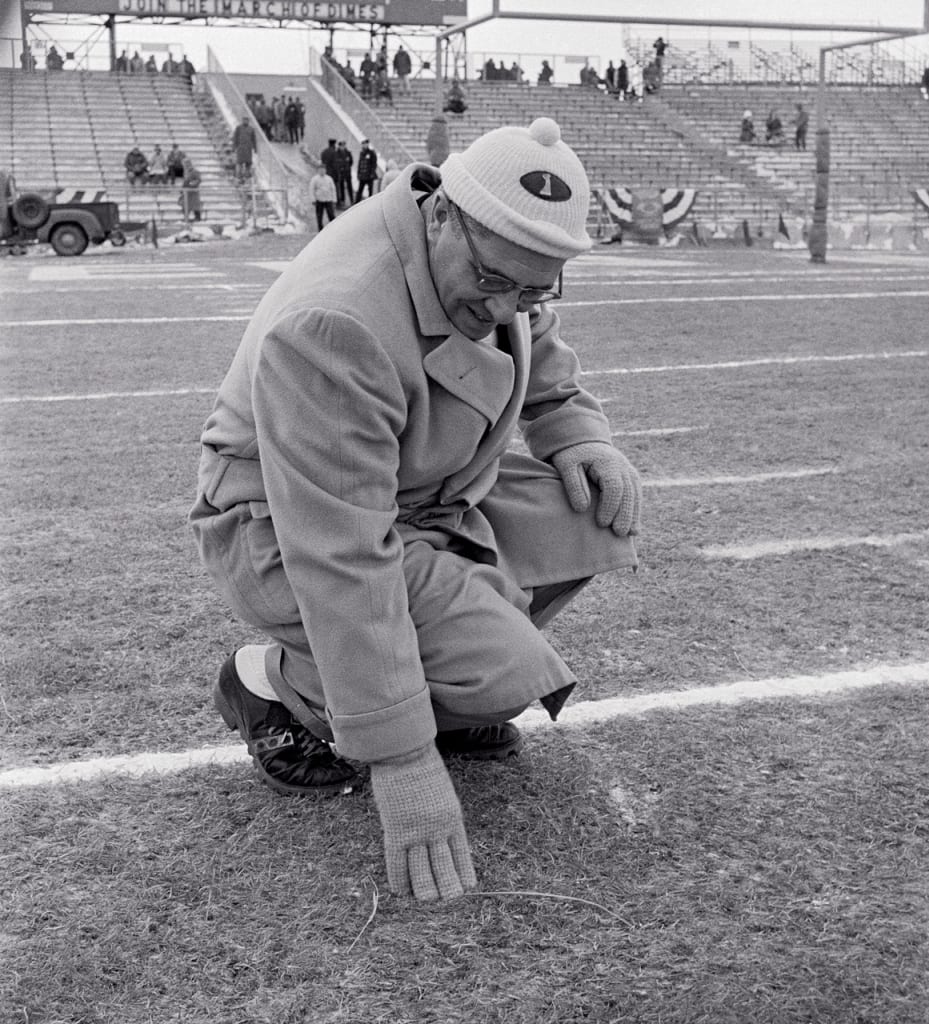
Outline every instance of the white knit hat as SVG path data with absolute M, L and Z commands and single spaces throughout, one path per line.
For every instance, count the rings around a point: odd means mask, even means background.
M 562 141 L 559 125 L 550 118 L 540 117 L 527 128 L 505 126 L 486 133 L 460 153 L 451 154 L 440 167 L 444 191 L 456 205 L 492 232 L 516 244 L 544 255 L 569 258 L 589 249 L 592 244 L 586 230 L 590 198 L 590 189 L 586 173 L 577 155 Z

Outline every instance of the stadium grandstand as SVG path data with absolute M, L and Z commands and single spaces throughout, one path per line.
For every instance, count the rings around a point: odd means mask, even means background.
M 128 183 L 124 163 L 128 150 L 180 147 L 197 169 L 203 222 L 217 233 L 229 227 L 302 230 L 308 223 L 307 183 L 329 138 L 345 139 L 356 158 L 361 138 L 370 138 L 381 165 L 432 159 L 427 140 L 437 126 L 453 151 L 500 123 L 524 123 L 541 114 L 552 116 L 585 162 L 594 192 L 590 214 L 591 232 L 602 241 L 635 238 L 634 196 L 653 196 L 665 212 L 659 231 L 640 235 L 653 242 L 794 242 L 806 239 L 816 200 L 816 117 L 829 132 L 828 209 L 831 243 L 929 247 L 929 36 L 910 30 L 823 49 L 827 37 L 803 32 L 783 41 L 752 31 L 702 37 L 681 25 L 657 62 L 653 40 L 659 25 L 625 24 L 616 58 L 628 66 L 628 85 L 619 90 L 613 72 L 598 55 L 468 50 L 467 31 L 439 24 L 435 6 L 393 0 L 400 23 L 320 24 L 331 40 L 324 53 L 312 48 L 305 66 L 262 75 L 242 72 L 212 43 L 195 69 L 184 52 L 186 19 L 176 18 L 175 43 L 130 44 L 147 14 L 163 13 L 174 0 L 136 4 L 133 20 L 118 21 L 105 0 L 52 0 L 17 30 L 9 20 L 0 26 L 0 169 L 12 174 L 19 188 L 51 195 L 104 189 L 129 220 L 153 220 L 163 231 L 178 228 L 185 218 L 177 180 Z M 233 132 L 243 118 L 251 122 L 256 140 L 254 172 L 246 181 L 236 177 Z M 361 64 L 382 49 L 387 58 L 391 102 L 362 88 Z M 442 95 L 454 78 L 466 91 L 466 111 L 442 113 Z M 279 119 L 288 100 L 301 110 L 300 139 L 287 141 Z M 392 58 L 406 41 L 414 71 L 399 90 Z M 798 103 L 810 119 L 808 145 L 794 144 Z M 57 3 L 87 11 L 87 24 L 47 12 Z M 465 0 L 446 0 L 447 21 L 465 21 Z M 757 135 L 740 142 L 740 119 L 752 110 Z M 783 134 L 766 139 L 764 122 L 776 114 Z M 538 81 L 543 60 L 554 71 L 550 85 Z M 278 122 L 269 125 L 257 112 L 273 109 Z M 303 4 L 305 17 L 322 5 Z

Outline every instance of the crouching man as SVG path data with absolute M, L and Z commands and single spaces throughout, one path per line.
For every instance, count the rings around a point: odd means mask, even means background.
M 344 790 L 356 782 L 359 763 L 370 766 L 371 788 L 383 828 L 389 886 L 421 899 L 451 898 L 477 885 L 460 805 L 445 765 L 446 757 L 507 758 L 523 743 L 512 719 L 538 699 L 554 721 L 577 680 L 539 630 L 597 573 L 635 565 L 632 536 L 639 530 L 640 485 L 634 468 L 611 443 L 610 427 L 597 401 L 581 387 L 578 358 L 561 338 L 556 308 L 566 261 L 588 249 L 589 186 L 584 169 L 552 120 L 540 117 L 528 128 L 498 127 L 436 168 L 412 164 L 384 192 L 348 211 L 309 244 L 265 295 L 245 333 L 203 431 L 198 496 L 190 517 L 203 562 L 231 610 L 274 642 L 242 647 L 222 665 L 213 695 L 218 712 L 245 740 L 261 779 L 277 791 L 303 794 Z M 519 425 L 531 456 L 508 450 Z

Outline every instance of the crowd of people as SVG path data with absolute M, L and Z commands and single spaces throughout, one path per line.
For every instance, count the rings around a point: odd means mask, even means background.
M 160 68 L 153 53 L 144 59 L 137 49 L 130 58 L 128 50 L 124 49 L 114 62 L 111 70 L 123 74 L 162 74 L 180 77 L 191 85 L 195 74 L 195 68 L 185 53 L 178 62 L 170 53 Z M 48 49 L 45 56 L 45 66 L 47 71 L 63 71 L 66 58 L 71 60 L 73 55 L 67 53 L 63 56 L 53 43 Z M 37 71 L 38 63 L 28 43 L 20 53 L 20 64 L 23 71 Z
M 201 220 L 202 208 L 200 193 L 201 176 L 190 158 L 174 143 L 166 154 L 160 144 L 156 144 L 148 157 L 136 144 L 127 152 L 124 161 L 127 182 L 132 187 L 164 186 L 181 187 L 178 199 L 185 220 Z
M 330 45 L 326 47 L 323 54 L 323 69 L 327 87 L 331 88 L 330 75 L 337 75 L 352 89 L 358 92 L 361 98 L 378 106 L 383 102 L 393 106 L 393 94 L 390 71 L 392 67 L 398 90 L 404 94 L 410 93 L 410 78 L 412 71 L 412 59 L 408 51 L 400 44 L 391 61 L 386 43 L 381 46 L 376 58 L 370 50 L 362 60 L 356 72 L 349 58 L 343 64 L 337 60 Z
M 269 103 L 262 95 L 248 95 L 246 100 L 253 116 L 267 139 L 273 142 L 286 142 L 292 144 L 298 144 L 303 141 L 305 133 L 306 111 L 303 101 L 297 97 L 283 97 L 273 96 Z
M 787 140 L 783 122 L 777 110 L 771 109 L 766 117 L 763 144 L 776 147 L 786 144 Z M 791 120 L 794 130 L 794 149 L 799 150 L 806 150 L 809 116 L 802 103 L 797 102 L 795 115 Z M 748 145 L 761 143 L 754 123 L 753 112 L 747 108 L 742 115 L 739 132 L 739 142 Z

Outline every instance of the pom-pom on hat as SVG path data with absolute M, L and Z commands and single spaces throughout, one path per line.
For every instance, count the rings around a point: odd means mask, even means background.
M 577 155 L 562 141 L 559 125 L 550 118 L 540 117 L 527 128 L 505 126 L 486 133 L 460 153 L 451 154 L 441 165 L 442 184 L 448 197 L 475 220 L 494 233 L 516 244 L 544 255 L 569 259 L 587 250 L 593 245 L 586 230 L 590 198 L 590 189 L 586 173 Z

